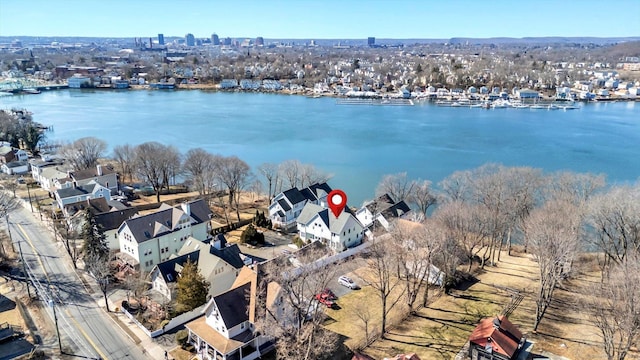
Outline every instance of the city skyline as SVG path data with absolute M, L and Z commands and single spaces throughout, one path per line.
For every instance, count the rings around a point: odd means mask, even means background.
M 605 10 L 600 2 L 589 0 L 578 2 L 560 2 L 547 0 L 525 3 L 502 0 L 484 2 L 468 1 L 431 2 L 403 0 L 393 1 L 357 1 L 345 2 L 330 0 L 320 2 L 283 0 L 275 1 L 251 1 L 217 2 L 190 0 L 178 2 L 166 0 L 129 2 L 124 0 L 113 0 L 108 2 L 70 0 L 63 3 L 41 0 L 3 1 L 0 5 L 0 36 L 72 36 L 95 37 L 156 37 L 159 32 L 167 37 L 184 36 L 189 32 L 197 38 L 209 38 L 214 32 L 221 37 L 252 38 L 259 36 L 269 39 L 366 39 L 371 36 L 380 39 L 445 39 L 455 37 L 489 38 L 494 37 L 538 37 L 551 36 L 574 37 L 623 37 L 640 36 L 640 22 L 636 19 L 640 9 L 640 1 L 619 0 Z

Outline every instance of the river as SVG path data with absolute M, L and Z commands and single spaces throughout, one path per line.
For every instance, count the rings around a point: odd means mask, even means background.
M 406 171 L 411 178 L 429 179 L 436 184 L 454 171 L 473 168 L 489 162 L 540 168 L 546 171 L 566 170 L 606 174 L 609 183 L 633 182 L 640 178 L 640 104 L 632 102 L 600 103 L 583 104 L 578 110 L 493 109 L 440 107 L 429 103 L 419 103 L 415 106 L 337 105 L 334 98 L 310 98 L 294 95 L 210 92 L 195 90 L 162 91 L 132 90 L 125 91 L 77 90 L 44 91 L 36 95 L 0 96 L 0 108 L 25 108 L 33 112 L 34 120 L 54 129 L 46 134 L 49 141 L 70 141 L 87 136 L 94 136 L 107 142 L 110 149 L 117 145 L 155 141 L 176 146 L 184 153 L 190 148 L 201 147 L 213 153 L 238 156 L 254 168 L 264 162 L 278 163 L 288 159 L 298 159 L 333 175 L 329 185 L 346 190 L 350 205 L 356 206 L 373 197 L 376 185 L 384 174 Z

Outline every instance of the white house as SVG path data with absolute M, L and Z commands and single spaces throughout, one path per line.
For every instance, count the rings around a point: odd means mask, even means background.
M 56 188 L 62 188 L 71 187 L 75 185 L 84 185 L 94 181 L 109 189 L 112 195 L 117 194 L 118 188 L 117 174 L 111 166 L 96 165 L 96 167 L 75 171 L 68 171 L 66 177 L 61 178 L 57 178 L 53 181 Z
M 320 241 L 335 251 L 342 251 L 360 244 L 363 240 L 364 228 L 347 206 L 340 214 L 337 218 L 330 210 L 316 204 L 308 203 L 307 202 L 296 222 L 299 236 L 302 240 L 309 241 Z
M 374 227 L 374 224 L 378 224 L 388 232 L 390 225 L 394 219 L 403 218 L 407 217 L 411 210 L 407 204 L 403 201 L 396 202 L 387 194 L 383 194 L 376 199 L 365 203 L 363 205 L 356 213 L 357 218 L 363 226 L 367 229 Z M 379 230 L 379 228 L 373 230 Z
M 95 182 L 91 182 L 85 185 L 72 187 L 61 189 L 57 189 L 54 193 L 58 207 L 64 210 L 65 205 L 92 199 L 103 197 L 108 201 L 111 199 L 111 193 L 107 188 Z
M 18 161 L 28 161 L 29 157 L 28 153 L 25 150 L 19 149 L 14 150 L 15 158 Z
M 29 172 L 29 163 L 26 161 L 10 161 L 12 162 L 5 163 L 1 165 L 1 171 L 8 175 L 19 174 L 24 174 Z
M 35 181 L 45 190 L 51 192 L 55 191 L 55 187 L 54 182 L 58 179 L 67 177 L 68 175 L 67 171 L 71 169 L 60 161 L 55 161 L 47 160 L 49 161 L 31 159 L 31 174 Z
M 532 99 L 536 100 L 540 98 L 540 96 L 539 92 L 534 90 L 528 89 L 520 89 L 516 91 L 516 96 L 521 99 L 524 100 L 528 99 Z
M 296 219 L 300 214 L 305 205 L 309 202 L 323 207 L 327 207 L 326 198 L 328 194 L 332 190 L 327 183 L 317 183 L 301 190 L 296 187 L 280 193 L 274 197 L 269 207 L 269 216 L 272 222 L 274 228 L 278 228 L 287 231 L 295 229 L 296 225 Z
M 239 276 L 231 289 L 210 299 L 203 310 L 204 316 L 190 322 L 185 325 L 189 333 L 188 342 L 194 345 L 199 358 L 205 360 L 252 360 L 261 357 L 274 349 L 274 345 L 270 338 L 257 332 L 255 326 L 257 295 L 257 277 L 254 273 L 253 276 Z M 248 273 L 253 272 L 246 268 Z
M 141 271 L 149 272 L 155 264 L 168 260 L 172 254 L 177 254 L 189 237 L 193 237 L 199 240 L 208 240 L 211 228 L 210 221 L 212 213 L 204 200 L 199 199 L 189 202 L 183 203 L 175 208 L 163 203 L 155 213 L 139 216 L 135 216 L 122 223 L 118 230 L 118 239 L 120 246 L 121 259 L 134 267 L 139 265 Z
M 169 259 L 154 266 L 150 273 L 150 277 L 152 285 L 152 289 L 158 292 L 171 301 L 175 298 L 175 286 L 184 266 L 188 261 L 194 264 L 197 264 L 198 255 L 198 251 L 194 252 Z

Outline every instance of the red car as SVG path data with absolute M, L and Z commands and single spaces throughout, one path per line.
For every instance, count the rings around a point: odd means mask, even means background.
M 334 293 L 330 290 L 329 289 L 325 289 L 322 293 L 319 293 L 315 295 L 315 299 L 319 302 L 330 308 L 332 308 L 335 304 L 335 302 L 334 302 L 337 298 Z

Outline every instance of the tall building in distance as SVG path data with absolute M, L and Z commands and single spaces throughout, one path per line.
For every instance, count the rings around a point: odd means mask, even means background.
M 164 39 L 164 35 L 161 33 L 159 33 L 158 36 L 158 44 L 161 45 L 165 45 Z
M 264 46 L 264 41 L 263 37 L 259 36 L 257 38 L 256 36 L 255 42 L 255 46 Z
M 368 37 L 367 42 L 368 46 L 370 47 L 375 46 L 375 37 Z
M 185 42 L 187 46 L 195 46 L 195 38 L 193 34 L 189 33 L 185 35 Z
M 224 40 L 224 45 L 230 46 L 232 43 L 232 41 L 230 37 L 226 37 Z
M 219 36 L 215 33 L 213 33 L 211 37 L 212 45 L 220 45 L 220 41 Z

